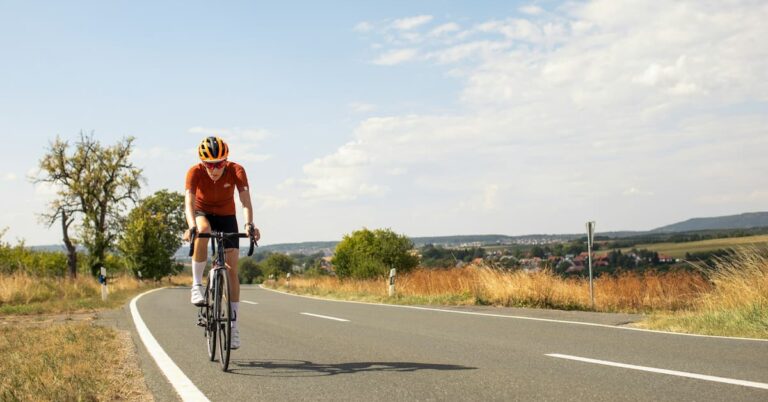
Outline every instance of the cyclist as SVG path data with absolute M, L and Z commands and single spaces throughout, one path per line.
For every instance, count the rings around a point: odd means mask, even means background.
M 184 234 L 184 240 L 189 241 L 193 233 L 209 233 L 215 231 L 232 233 L 239 232 L 236 217 L 234 193 L 237 188 L 245 220 L 245 231 L 255 240 L 259 240 L 260 233 L 253 223 L 253 214 L 246 172 L 242 166 L 228 160 L 228 145 L 219 137 L 212 136 L 203 139 L 198 147 L 198 154 L 201 162 L 191 167 L 186 174 L 185 195 L 185 215 L 189 228 Z M 207 260 L 208 238 L 196 238 L 192 263 L 193 281 L 191 292 L 191 303 L 195 305 L 204 304 L 202 277 Z M 231 285 L 231 309 L 234 313 L 234 318 L 238 317 L 240 289 L 237 271 L 239 255 L 239 238 L 229 239 L 224 241 L 225 261 L 228 266 L 229 281 Z M 232 321 L 231 348 L 236 349 L 240 347 L 238 320 Z

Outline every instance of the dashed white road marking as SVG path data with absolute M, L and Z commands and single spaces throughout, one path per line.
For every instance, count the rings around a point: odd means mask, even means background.
M 343 322 L 349 322 L 349 320 L 328 316 L 315 314 L 304 312 L 303 312 L 299 314 L 310 316 L 321 318 L 338 321 Z
M 243 303 L 249 304 L 256 305 L 260 303 L 246 300 L 241 300 L 242 304 Z
M 378 303 L 341 300 L 331 299 L 319 297 L 294 294 L 274 289 L 259 285 L 259 288 L 268 291 L 295 297 L 319 300 L 328 302 L 373 305 L 388 307 L 392 308 L 409 309 L 468 315 L 503 318 L 544 322 L 589 326 L 631 331 L 652 333 L 668 335 L 707 338 L 744 341 L 764 342 L 768 342 L 768 339 L 720 336 L 695 334 L 665 331 L 631 327 L 575 321 L 552 319 L 523 316 L 497 314 L 435 308 L 415 306 Z
M 130 304 L 130 310 L 138 333 L 149 353 L 153 358 L 161 370 L 183 401 L 210 401 L 194 384 L 173 361 L 162 348 L 152 334 L 144 322 L 139 313 L 136 304 L 141 297 L 149 293 L 163 289 L 159 288 L 142 293 L 133 298 Z
M 561 354 L 546 354 L 546 356 L 597 364 L 643 371 L 670 375 L 691 378 L 708 381 L 724 383 L 749 387 L 764 389 L 768 389 L 768 384 L 764 383 L 741 380 L 693 373 L 680 371 L 671 370 L 642 366 L 614 362 L 581 357 Z

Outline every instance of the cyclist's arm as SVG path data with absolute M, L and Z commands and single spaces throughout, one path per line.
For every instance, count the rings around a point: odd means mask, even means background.
M 195 199 L 195 193 L 191 190 L 187 189 L 185 193 L 185 197 L 184 206 L 186 220 L 190 229 L 196 226 L 194 201 Z
M 243 212 L 246 224 L 249 223 L 253 223 L 253 216 L 251 200 L 250 194 L 248 190 L 244 190 L 239 192 L 239 196 L 241 203 L 243 207 Z
M 240 200 L 242 204 L 243 208 L 244 217 L 245 217 L 246 224 L 253 224 L 253 216 L 251 200 L 250 194 L 248 190 L 244 190 L 239 193 Z M 254 224 L 252 236 L 254 240 L 258 241 L 260 238 L 260 232 L 258 228 Z

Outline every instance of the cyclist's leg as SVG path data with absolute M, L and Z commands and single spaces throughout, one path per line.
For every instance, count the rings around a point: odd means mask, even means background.
M 192 263 L 193 277 L 193 285 L 202 284 L 202 276 L 207 262 L 208 252 L 208 238 L 201 238 L 197 237 L 195 241 L 195 246 Z M 198 233 L 210 233 L 211 227 L 208 218 L 203 214 L 199 214 L 195 217 Z
M 226 249 L 225 256 L 226 263 L 230 267 L 229 271 L 230 289 L 232 302 L 240 302 L 240 287 L 238 273 L 239 249 L 235 248 Z
M 231 302 L 239 303 L 240 291 L 237 266 L 239 254 L 239 238 L 228 238 L 224 240 L 225 256 L 225 262 L 231 268 L 228 270 L 229 276 Z M 236 215 L 229 215 L 227 216 L 217 216 L 214 225 L 214 230 L 219 230 L 228 233 L 235 233 L 239 232 Z

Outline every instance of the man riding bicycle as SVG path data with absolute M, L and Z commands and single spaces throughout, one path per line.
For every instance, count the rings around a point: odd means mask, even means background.
M 198 154 L 201 162 L 191 167 L 186 174 L 185 213 L 189 228 L 184 235 L 184 240 L 189 242 L 193 233 L 209 233 L 213 231 L 232 233 L 239 232 L 236 217 L 234 192 L 237 188 L 245 220 L 245 231 L 257 241 L 260 237 L 260 233 L 253 223 L 253 214 L 246 172 L 241 165 L 228 161 L 228 146 L 221 138 L 212 136 L 202 140 L 198 147 Z M 195 305 L 205 304 L 202 277 L 207 261 L 208 239 L 198 237 L 195 241 L 192 265 L 193 281 L 191 292 L 191 303 Z M 240 289 L 238 276 L 239 238 L 228 238 L 224 240 L 225 257 L 231 288 L 231 309 L 238 318 Z M 238 321 L 232 321 L 231 348 L 238 349 L 240 345 Z

